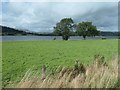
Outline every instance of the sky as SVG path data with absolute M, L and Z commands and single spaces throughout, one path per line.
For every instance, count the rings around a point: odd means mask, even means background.
M 73 2 L 69 2 L 66 0 L 66 2 L 61 2 L 63 1 L 57 2 L 55 0 L 52 2 L 50 2 L 47 0 L 44 2 L 38 2 L 34 0 L 34 3 L 32 0 L 28 2 L 29 1 L 18 0 L 18 2 L 17 2 L 14 0 L 6 0 L 2 1 L 2 9 L 0 12 L 0 19 L 2 19 L 2 22 L 0 22 L 0 25 L 2 25 L 20 29 L 32 31 L 37 32 L 52 32 L 53 30 L 53 28 L 56 24 L 58 22 L 62 19 L 65 18 L 72 18 L 76 24 L 77 23 L 84 21 L 89 21 L 93 22 L 93 25 L 97 26 L 98 30 L 105 31 L 118 31 L 118 2 L 77 2 L 76 0 Z

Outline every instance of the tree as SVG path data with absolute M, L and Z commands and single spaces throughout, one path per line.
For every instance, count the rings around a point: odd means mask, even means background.
M 97 27 L 92 25 L 91 25 L 88 30 L 88 34 L 86 35 L 90 36 L 94 36 L 95 38 L 95 36 L 101 34 L 99 33 L 101 32 L 97 31 Z
M 72 30 L 73 24 L 74 23 L 72 19 L 70 18 L 66 18 L 62 19 L 59 23 L 58 22 L 54 28 L 54 32 L 52 32 L 56 35 L 62 35 L 62 39 L 64 40 L 68 40 L 69 39 L 71 30 Z
M 99 34 L 99 31 L 97 31 L 97 27 L 93 25 L 92 26 L 92 22 L 80 22 L 82 23 L 78 23 L 77 28 L 77 30 L 76 31 L 79 36 L 83 36 L 84 39 L 86 39 L 86 36 L 95 36 Z

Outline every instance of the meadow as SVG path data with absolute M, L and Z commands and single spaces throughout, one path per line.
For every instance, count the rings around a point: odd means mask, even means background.
M 76 59 L 77 60 L 87 66 L 93 63 L 94 61 L 94 56 L 97 55 L 101 55 L 105 57 L 105 61 L 108 62 L 112 60 L 118 53 L 118 40 L 116 39 L 110 39 L 108 40 L 70 40 L 66 41 L 58 40 L 51 40 L 41 41 L 43 40 L 37 41 L 28 41 L 10 42 L 3 42 L 2 45 L 2 68 L 3 74 L 2 72 L 3 78 L 2 76 L 3 82 L 3 86 L 7 86 L 6 85 L 14 82 L 15 83 L 19 82 L 24 75 L 28 70 L 28 69 L 32 69 L 33 72 L 40 70 L 39 73 L 41 73 L 41 68 L 44 63 L 47 67 L 47 73 L 50 73 L 55 71 L 55 70 L 58 66 L 65 67 L 73 67 L 75 63 Z

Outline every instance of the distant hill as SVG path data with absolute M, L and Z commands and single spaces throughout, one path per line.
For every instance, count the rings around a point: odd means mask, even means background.
M 28 33 L 22 30 L 17 29 L 4 26 L 1 26 L 0 24 L 0 30 L 1 32 L 2 30 L 1 35 L 5 36 L 3 35 L 26 35 Z
M 51 33 L 39 33 L 27 31 L 22 30 L 9 27 L 0 25 L 0 35 L 4 36 L 8 36 L 9 35 L 14 36 L 25 35 L 29 35 L 42 36 L 53 36 L 53 34 Z
M 103 31 L 105 32 L 101 31 L 100 34 L 102 36 L 120 36 L 120 32 L 107 32 Z

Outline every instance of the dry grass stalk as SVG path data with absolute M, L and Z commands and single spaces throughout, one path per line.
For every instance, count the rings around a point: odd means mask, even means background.
M 118 73 L 118 58 L 115 58 L 117 59 L 111 61 L 108 65 L 103 62 L 104 60 L 105 59 L 101 56 L 96 56 L 96 62 L 91 65 L 91 66 L 86 67 L 85 68 L 83 64 L 80 64 L 80 65 L 77 63 L 74 68 L 64 68 L 54 75 L 52 76 L 46 77 L 42 80 L 38 77 L 31 78 L 29 70 L 25 75 L 21 81 L 16 87 L 19 88 L 108 88 L 115 87 L 113 86 L 117 83 Z M 42 70 L 45 71 L 45 70 L 46 69 Z

